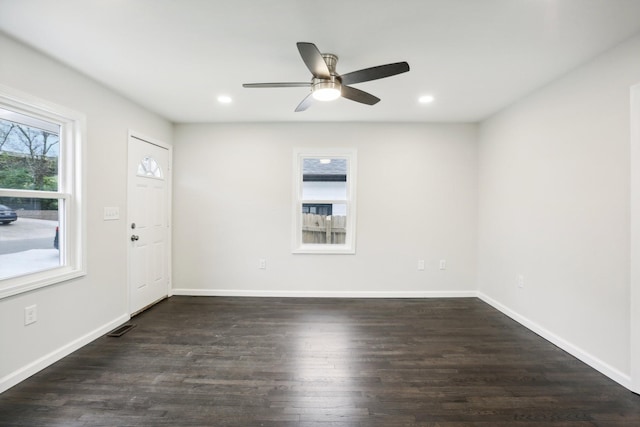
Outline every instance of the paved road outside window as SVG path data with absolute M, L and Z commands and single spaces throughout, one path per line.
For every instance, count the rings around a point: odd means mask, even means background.
M 17 221 L 7 224 L 0 225 L 0 278 L 5 278 L 27 273 L 44 270 L 58 266 L 60 262 L 58 250 L 54 248 L 54 242 L 55 232 L 58 222 L 54 221 L 25 218 L 19 217 Z

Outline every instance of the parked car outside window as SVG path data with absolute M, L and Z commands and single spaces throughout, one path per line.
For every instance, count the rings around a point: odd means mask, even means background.
M 4 224 L 8 224 L 18 219 L 16 212 L 12 209 L 4 205 L 0 205 L 0 223 Z

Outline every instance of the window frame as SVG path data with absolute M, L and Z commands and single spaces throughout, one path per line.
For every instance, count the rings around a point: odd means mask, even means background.
M 58 191 L 20 190 L 0 188 L 0 196 L 7 197 L 34 198 L 55 198 L 62 202 L 59 206 L 59 222 L 61 226 L 60 244 L 61 266 L 49 269 L 25 274 L 0 280 L 0 299 L 16 295 L 86 275 L 86 253 L 84 167 L 84 152 L 83 147 L 86 134 L 86 115 L 73 110 L 41 99 L 0 84 L 0 107 L 24 115 L 60 125 L 58 169 Z
M 321 149 L 299 148 L 293 148 L 293 181 L 292 250 L 292 254 L 356 254 L 356 192 L 357 170 L 357 150 L 353 148 L 325 148 Z M 347 212 L 346 226 L 347 230 L 344 244 L 302 244 L 302 204 L 345 204 Z M 346 200 L 315 199 L 303 199 L 303 161 L 310 158 L 317 159 L 347 159 Z

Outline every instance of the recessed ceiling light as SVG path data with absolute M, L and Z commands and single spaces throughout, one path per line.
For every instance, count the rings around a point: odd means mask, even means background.
M 224 104 L 228 104 L 232 102 L 232 98 L 230 96 L 226 95 L 221 95 L 217 97 L 218 102 Z
M 424 96 L 420 96 L 418 100 L 421 104 L 427 104 L 432 103 L 435 99 L 433 95 L 422 95 Z

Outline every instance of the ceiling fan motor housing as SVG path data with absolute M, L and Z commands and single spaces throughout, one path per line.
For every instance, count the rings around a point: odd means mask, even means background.
M 335 69 L 338 59 L 337 55 L 331 54 L 322 54 L 322 58 L 327 65 L 330 75 L 329 79 L 322 76 L 312 78 L 312 92 L 315 99 L 322 101 L 330 101 L 339 98 L 341 95 L 341 87 L 340 78 Z
M 333 54 L 328 53 L 325 53 L 321 54 L 324 61 L 326 63 L 330 73 L 332 76 L 337 75 L 335 70 L 338 59 L 338 56 Z

